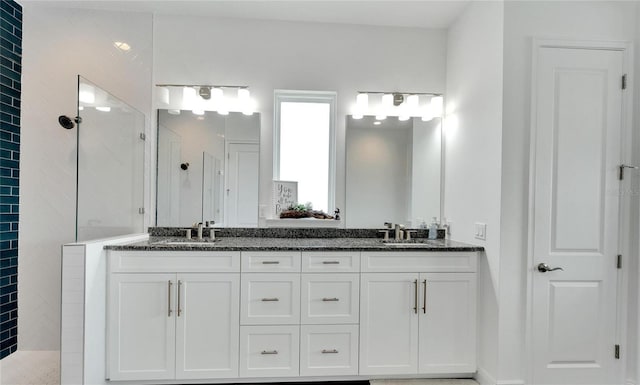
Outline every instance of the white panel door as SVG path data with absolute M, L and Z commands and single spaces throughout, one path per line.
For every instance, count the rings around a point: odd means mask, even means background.
M 442 373 L 475 373 L 476 366 L 476 273 L 424 273 L 420 275 L 419 344 L 419 373 L 431 374 Z
M 418 281 L 419 275 L 415 273 L 370 273 L 361 275 L 360 351 L 360 375 L 416 374 L 418 370 Z
M 259 159 L 259 144 L 250 144 L 228 143 L 227 169 L 226 212 L 225 222 L 226 226 L 235 227 L 257 227 L 258 223 Z
M 616 363 L 614 357 L 614 346 L 616 342 L 616 257 L 618 253 L 619 183 L 617 177 L 620 161 L 622 100 L 621 79 L 623 71 L 623 55 L 622 51 L 555 48 L 540 48 L 537 60 L 535 127 L 535 158 L 533 210 L 533 302 L 532 313 L 534 361 L 533 384 L 606 384 L 615 382 Z M 559 267 L 564 270 L 540 272 L 537 266 L 544 262 L 551 268 Z
M 174 379 L 175 373 L 175 319 L 174 312 L 176 308 L 176 274 L 112 274 L 110 279 L 108 324 L 109 376 L 110 380 L 153 380 Z
M 176 337 L 176 379 L 233 378 L 238 377 L 239 325 L 239 313 L 240 279 L 239 274 L 220 274 L 193 273 L 189 274 L 178 274 L 177 280 Z

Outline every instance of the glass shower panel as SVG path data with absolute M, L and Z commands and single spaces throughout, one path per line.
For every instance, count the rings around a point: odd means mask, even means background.
M 77 241 L 82 241 L 140 232 L 144 231 L 144 212 L 143 208 L 144 196 L 144 140 L 145 118 L 143 114 L 87 80 L 78 76 L 78 115 L 80 119 L 78 127 L 76 235 Z

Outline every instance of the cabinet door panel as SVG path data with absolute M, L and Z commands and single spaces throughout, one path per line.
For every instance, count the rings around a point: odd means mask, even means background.
M 114 380 L 150 380 L 175 379 L 175 322 L 176 278 L 175 274 L 111 274 L 109 293 L 109 338 L 109 379 Z
M 420 292 L 421 296 L 419 316 L 420 320 L 419 335 L 419 373 L 472 373 L 476 371 L 476 275 L 472 273 L 427 273 L 420 275 Z
M 360 350 L 360 374 L 417 374 L 418 350 L 418 316 L 413 308 L 417 305 L 416 290 L 416 285 L 419 275 L 414 273 L 373 273 L 361 275 Z
M 178 275 L 179 313 L 176 313 L 177 322 L 176 379 L 234 378 L 238 376 L 239 322 L 239 274 L 209 274 L 192 273 Z

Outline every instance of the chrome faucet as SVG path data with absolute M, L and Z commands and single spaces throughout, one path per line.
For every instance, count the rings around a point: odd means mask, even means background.
M 405 225 L 397 224 L 395 226 L 395 232 L 394 237 L 396 241 L 403 240 L 404 236 L 403 237 Z
M 198 223 L 197 232 L 197 239 L 199 240 L 203 240 L 203 223 L 201 222 Z

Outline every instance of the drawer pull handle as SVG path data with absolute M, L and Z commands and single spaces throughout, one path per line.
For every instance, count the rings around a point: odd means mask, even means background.
M 262 264 L 267 265 L 273 265 L 280 264 L 280 261 L 262 261 Z
M 277 298 L 262 298 L 261 301 L 264 302 L 277 302 L 280 300 Z
M 322 352 L 322 354 L 335 354 L 339 353 L 338 350 L 334 349 L 328 350 L 323 349 Z
M 278 351 L 277 350 L 273 350 L 269 351 L 264 350 L 260 353 L 263 355 L 274 355 L 278 354 Z
M 325 302 L 335 302 L 339 301 L 339 298 L 323 298 L 322 301 Z
M 323 261 L 322 263 L 326 265 L 336 264 L 340 264 L 340 262 L 338 261 Z

